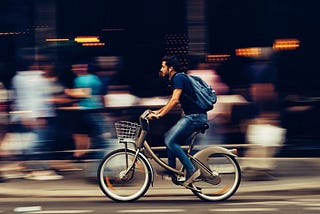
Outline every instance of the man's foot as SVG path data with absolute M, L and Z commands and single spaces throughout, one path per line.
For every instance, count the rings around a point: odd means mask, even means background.
M 188 171 L 187 173 L 186 180 L 183 184 L 183 186 L 187 187 L 190 183 L 191 183 L 201 175 L 200 169 L 196 169 L 198 170 L 189 173 Z

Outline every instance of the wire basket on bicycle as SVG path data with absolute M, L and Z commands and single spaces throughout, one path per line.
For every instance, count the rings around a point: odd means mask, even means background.
M 128 121 L 119 121 L 115 123 L 115 127 L 118 140 L 120 143 L 125 142 L 129 142 L 134 143 L 139 135 L 140 131 L 140 127 L 141 128 L 139 124 Z

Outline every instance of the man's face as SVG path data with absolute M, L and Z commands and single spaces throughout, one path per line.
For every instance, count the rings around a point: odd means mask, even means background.
M 161 77 L 164 77 L 168 75 L 169 73 L 169 69 L 167 65 L 166 66 L 166 61 L 162 61 L 162 66 L 160 72 Z

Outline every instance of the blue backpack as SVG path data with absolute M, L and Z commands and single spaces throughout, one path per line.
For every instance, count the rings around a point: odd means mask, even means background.
M 203 80 L 200 77 L 191 75 L 186 75 L 190 81 L 193 88 L 194 89 L 195 99 L 192 99 L 192 102 L 198 106 L 199 108 L 200 109 L 204 111 L 209 111 L 213 109 L 214 108 L 214 104 L 217 102 L 217 98 L 215 90 L 210 86 Z

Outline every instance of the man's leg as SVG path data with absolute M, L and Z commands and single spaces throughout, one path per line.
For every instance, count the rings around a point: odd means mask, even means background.
M 191 121 L 186 117 L 182 117 L 167 133 L 165 139 L 165 143 L 169 151 L 168 161 L 170 166 L 175 167 L 175 157 L 178 157 L 182 164 L 183 164 L 187 171 L 193 171 L 196 169 L 192 162 L 189 159 L 185 152 L 181 147 L 180 144 L 181 144 L 193 133 L 194 129 L 192 126 Z

